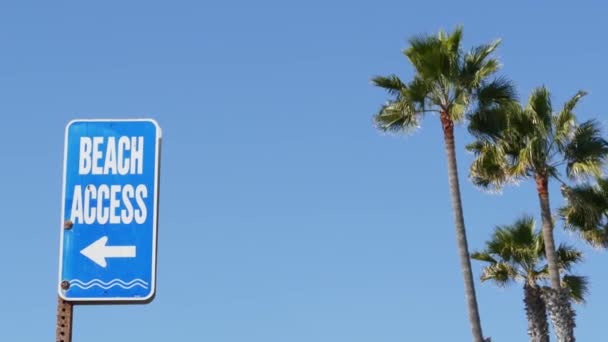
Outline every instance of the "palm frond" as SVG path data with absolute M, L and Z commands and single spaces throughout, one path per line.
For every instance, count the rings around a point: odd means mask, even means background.
M 403 51 L 416 70 L 418 76 L 426 80 L 431 81 L 437 85 L 435 91 L 439 93 L 437 97 L 442 98 L 442 104 L 447 105 L 447 100 L 450 96 L 452 87 L 460 83 L 462 58 L 461 46 L 462 36 L 462 28 L 458 27 L 450 34 L 441 30 L 437 36 L 426 35 L 422 35 L 414 37 L 409 41 L 409 47 Z
M 598 187 L 587 184 L 584 184 L 573 187 L 563 187 L 562 192 L 567 201 L 567 205 L 560 209 L 560 213 L 565 221 L 567 226 L 574 226 L 578 229 L 585 230 L 591 230 L 596 228 L 601 222 L 603 217 L 608 214 L 608 199 Z
M 408 90 L 406 94 L 407 98 L 409 102 L 417 105 L 420 110 L 425 110 L 427 106 L 429 95 L 432 91 L 432 85 L 428 82 L 420 77 L 415 77 L 407 86 Z M 428 106 L 433 106 L 438 104 L 435 102 L 430 102 Z
M 460 122 L 464 119 L 466 110 L 469 108 L 469 103 L 470 101 L 468 93 L 466 91 L 458 90 L 453 99 L 449 103 L 448 108 L 448 112 L 454 122 Z
M 535 158 L 539 155 L 538 151 L 541 144 L 542 140 L 536 138 L 532 138 L 523 144 L 519 143 L 517 147 L 509 149 L 510 165 L 508 172 L 515 177 L 523 177 L 528 175 L 534 170 L 536 165 L 543 164 Z
M 492 254 L 485 252 L 474 252 L 471 254 L 471 258 L 475 260 L 488 262 L 489 263 L 493 264 L 497 263 L 497 260 L 490 255 Z
M 541 232 L 535 232 L 535 219 L 531 216 L 525 215 L 516 220 L 513 225 L 506 227 L 510 232 L 512 254 L 515 260 L 526 264 L 528 268 L 533 268 L 537 261 L 543 259 L 539 257 L 539 249 L 544 250 L 544 246 L 539 246 L 538 242 L 543 240 L 539 238 Z
M 390 102 L 382 106 L 378 113 L 374 117 L 375 124 L 378 129 L 388 132 L 408 132 L 419 127 L 420 123 L 420 113 L 416 112 L 412 105 L 404 101 L 397 101 L 395 102 Z
M 478 108 L 473 112 L 468 115 L 468 123 L 469 121 L 468 129 L 469 133 L 477 139 L 487 141 L 492 141 L 494 142 L 501 138 L 507 128 L 508 116 L 508 107 L 500 105 L 498 106 L 494 106 L 487 108 Z
M 489 44 L 481 44 L 465 54 L 464 59 L 462 74 L 468 88 L 473 89 L 481 85 L 483 81 L 496 72 L 500 66 L 498 60 L 489 57 L 496 49 L 500 44 L 502 40 L 497 40 Z
M 450 73 L 449 67 L 450 59 L 446 52 L 440 39 L 434 36 L 426 35 L 419 35 L 410 39 L 408 48 L 403 51 L 403 52 L 412 64 L 420 76 L 426 79 L 437 80 L 443 75 Z
M 604 225 L 603 227 L 599 227 L 595 229 L 587 230 L 582 230 L 578 231 L 579 236 L 591 246 L 597 248 L 601 248 L 605 249 L 608 248 L 608 225 Z
M 576 124 L 576 117 L 573 111 L 575 107 L 581 98 L 587 94 L 587 93 L 581 90 L 575 94 L 572 98 L 565 103 L 562 109 L 558 114 L 554 116 L 555 136 L 554 138 L 560 151 L 563 151 L 564 146 L 566 142 L 571 136 L 573 130 Z
M 572 139 L 564 146 L 564 156 L 567 163 L 566 174 L 571 178 L 578 178 L 591 175 L 600 176 L 602 172 L 602 167 L 608 157 L 608 142 L 601 136 L 601 132 L 598 121 L 593 120 L 589 120 L 584 122 L 574 129 Z
M 515 108 L 509 111 L 508 122 L 509 136 L 503 139 L 508 144 L 517 147 L 525 145 L 527 140 L 534 138 L 539 136 L 539 126 L 537 123 L 536 115 L 526 107 L 522 107 L 518 105 Z
M 562 286 L 569 289 L 572 298 L 575 302 L 580 303 L 584 303 L 587 295 L 589 291 L 589 282 L 587 277 L 574 275 L 565 275 L 562 279 Z
M 469 125 L 468 129 L 471 134 L 478 139 L 494 141 L 503 137 L 504 132 L 508 129 L 508 125 L 511 117 L 520 110 L 519 106 L 515 101 L 517 95 L 511 82 L 503 78 L 498 78 L 488 83 L 483 85 L 476 91 L 475 95 L 478 105 L 473 112 L 468 115 Z
M 456 56 L 457 55 L 461 53 L 461 44 L 463 36 L 463 26 L 459 25 L 455 27 L 455 28 L 449 36 L 445 40 L 445 45 L 447 49 L 451 54 Z
M 570 271 L 573 265 L 579 263 L 583 260 L 583 256 L 582 252 L 571 246 L 564 244 L 560 244 L 556 251 L 558 266 L 561 270 Z
M 406 89 L 406 85 L 402 82 L 398 76 L 394 75 L 390 75 L 388 76 L 376 76 L 372 78 L 372 82 L 374 85 L 387 90 L 390 95 L 395 96 L 401 96 Z
M 539 268 L 534 270 L 531 274 L 534 280 L 539 280 L 548 279 L 549 277 L 548 265 L 546 264 Z M 543 257 L 544 259 L 544 254 Z
M 533 124 L 537 126 L 541 126 L 539 131 L 546 137 L 551 136 L 552 130 L 552 108 L 550 94 L 547 88 L 543 86 L 533 89 L 529 98 L 527 106 L 527 110 L 534 114 Z
M 476 186 L 493 191 L 497 191 L 501 189 L 504 184 L 512 180 L 512 177 L 505 171 L 508 169 L 505 155 L 500 145 L 490 143 L 486 141 L 479 140 L 467 146 L 467 150 L 474 152 L 475 158 L 469 170 L 469 176 L 471 180 Z
M 499 263 L 492 264 L 483 268 L 482 274 L 480 278 L 481 281 L 484 282 L 488 280 L 492 280 L 499 286 L 506 286 L 509 282 L 520 278 L 520 276 L 517 272 L 512 266 L 507 263 L 501 262 L 497 262 Z
M 486 252 L 500 256 L 501 260 L 523 265 L 527 273 L 529 268 L 533 268 L 538 258 L 535 244 L 537 240 L 534 230 L 535 222 L 531 216 L 523 216 L 517 220 L 512 225 L 498 226 L 495 229 L 491 240 L 486 243 L 487 248 Z
M 498 77 L 488 82 L 483 82 L 475 93 L 477 99 L 480 107 L 485 108 L 501 104 L 510 104 L 517 99 L 517 94 L 513 82 L 504 77 Z
M 598 191 L 599 191 L 607 196 L 608 196 L 608 178 L 598 178 L 597 181 Z
M 580 237 L 594 247 L 599 247 L 608 248 L 608 183 L 606 179 L 598 179 L 597 185 L 584 184 L 573 187 L 563 187 L 562 192 L 567 201 L 566 205 L 560 209 L 560 214 L 565 223 L 565 228 L 578 233 Z
M 562 113 L 572 112 L 581 98 L 587 95 L 587 92 L 583 90 L 579 90 L 574 96 L 565 103 L 561 112 Z

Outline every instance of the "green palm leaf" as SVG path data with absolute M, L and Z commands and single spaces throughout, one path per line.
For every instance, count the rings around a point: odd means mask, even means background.
M 573 265 L 582 262 L 583 259 L 582 252 L 569 245 L 561 244 L 556 250 L 558 260 L 558 264 L 561 270 L 570 271 Z
M 608 143 L 601 135 L 601 131 L 597 122 L 592 119 L 581 124 L 574 130 L 572 138 L 564 147 L 564 153 L 567 164 L 566 172 L 568 177 L 572 178 L 590 175 L 600 176 L 602 172 L 602 166 L 605 162 L 608 155 Z
M 508 285 L 508 283 L 515 280 L 519 278 L 519 275 L 513 267 L 507 263 L 499 262 L 488 266 L 484 268 L 481 278 L 480 278 L 482 282 L 489 280 L 494 281 L 497 285 L 502 287 Z
M 398 76 L 394 75 L 387 76 L 376 76 L 372 78 L 372 83 L 377 86 L 382 88 L 388 91 L 390 95 L 398 97 L 403 95 L 403 94 L 407 89 L 406 85 L 400 80 Z
M 390 132 L 409 131 L 419 127 L 419 115 L 410 104 L 404 101 L 397 102 L 394 102 L 383 105 L 374 118 L 377 127 L 382 130 Z
M 532 123 L 537 127 L 537 131 L 542 133 L 544 137 L 548 137 L 552 132 L 552 106 L 549 91 L 544 86 L 534 89 L 530 97 L 526 108 L 534 118 Z
M 502 40 L 497 40 L 489 44 L 484 44 L 476 47 L 466 54 L 464 58 L 463 71 L 464 79 L 467 83 L 468 89 L 473 89 L 479 87 L 485 79 L 497 72 L 500 66 L 499 62 L 495 59 L 487 59 L 496 49 L 500 44 Z
M 608 179 L 598 179 L 596 185 L 585 184 L 576 186 L 571 188 L 565 186 L 562 191 L 567 201 L 567 205 L 560 209 L 560 214 L 565 223 L 565 228 L 578 233 L 584 241 L 595 247 L 599 247 L 608 248 Z
M 588 286 L 588 281 L 587 277 L 572 275 L 565 275 L 562 279 L 562 283 L 564 287 L 568 288 L 570 291 L 571 297 L 575 302 L 580 303 L 585 303 L 585 298 L 589 291 Z
M 587 93 L 581 90 L 565 103 L 562 110 L 558 114 L 554 116 L 555 138 L 556 143 L 561 152 L 563 150 L 567 140 L 571 138 L 572 133 L 575 128 L 576 124 L 576 119 L 575 115 L 573 111 L 576 105 L 582 97 L 586 95 Z
M 470 178 L 475 185 L 486 189 L 495 190 L 500 190 L 504 184 L 510 180 L 510 176 L 507 172 L 507 162 L 506 157 L 499 145 L 492 144 L 481 140 L 474 143 L 467 145 L 467 150 L 472 151 L 476 157 L 470 169 Z

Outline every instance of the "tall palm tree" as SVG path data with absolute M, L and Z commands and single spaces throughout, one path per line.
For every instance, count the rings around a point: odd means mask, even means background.
M 562 191 L 567 200 L 567 205 L 560 210 L 560 213 L 565 222 L 566 228 L 579 233 L 582 239 L 595 247 L 608 249 L 608 178 L 599 178 L 596 185 L 586 184 L 579 185 L 572 187 L 562 187 Z
M 553 235 L 553 224 L 549 198 L 549 179 L 555 179 L 564 183 L 558 168 L 565 167 L 565 175 L 570 179 L 582 178 L 591 175 L 599 175 L 608 155 L 608 144 L 601 136 L 597 122 L 592 120 L 578 123 L 573 110 L 586 92 L 580 91 L 565 104 L 559 113 L 553 112 L 549 91 L 544 86 L 533 90 L 525 107 L 515 104 L 508 105 L 509 109 L 503 116 L 481 114 L 471 118 L 470 130 L 478 139 L 467 147 L 476 154 L 476 159 L 471 166 L 470 175 L 473 182 L 480 187 L 498 189 L 506 183 L 526 179 L 535 180 L 541 210 L 542 228 L 551 286 L 556 293 L 552 298 L 561 302 L 548 304 L 569 310 L 569 301 L 561 289 L 558 262 Z M 564 331 L 565 341 L 572 341 L 566 336 L 573 336 L 573 326 L 559 326 L 555 320 L 556 332 Z
M 489 263 L 484 267 L 481 282 L 492 280 L 499 286 L 505 286 L 511 282 L 516 281 L 523 283 L 525 309 L 528 321 L 528 333 L 531 342 L 549 342 L 549 332 L 546 312 L 547 308 L 543 295 L 543 283 L 548 279 L 548 269 L 545 256 L 543 236 L 540 232 L 535 232 L 535 223 L 532 217 L 524 216 L 511 225 L 505 226 L 497 226 L 490 240 L 486 242 L 486 246 L 483 251 L 472 253 L 471 258 Z M 563 276 L 561 286 L 568 288 L 574 300 L 582 303 L 587 290 L 587 278 L 569 274 Z M 574 264 L 582 261 L 582 253 L 572 247 L 562 244 L 557 249 L 558 266 L 563 271 L 569 271 Z
M 440 31 L 437 36 L 423 35 L 410 39 L 409 46 L 403 52 L 414 68 L 416 74 L 409 83 L 402 82 L 396 75 L 374 77 L 372 81 L 375 85 L 387 90 L 391 98 L 379 111 L 375 116 L 375 122 L 380 130 L 395 132 L 407 131 L 417 128 L 423 116 L 428 113 L 438 113 L 442 125 L 448 168 L 448 175 L 461 269 L 463 274 L 469 317 L 475 342 L 483 342 L 483 338 L 468 250 L 457 170 L 454 136 L 454 123 L 462 121 L 466 114 L 483 109 L 489 111 L 503 102 L 510 101 L 514 96 L 513 88 L 509 82 L 502 78 L 493 77 L 499 68 L 499 61 L 491 56 L 501 41 L 478 46 L 465 53 L 461 48 L 462 28 L 458 27 L 450 34 Z

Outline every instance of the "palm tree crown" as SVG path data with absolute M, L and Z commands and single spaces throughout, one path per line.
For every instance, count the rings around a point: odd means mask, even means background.
M 372 81 L 376 86 L 386 89 L 393 98 L 382 106 L 375 118 L 378 128 L 388 131 L 407 131 L 418 127 L 422 116 L 426 113 L 434 112 L 446 115 L 449 120 L 455 122 L 461 121 L 467 111 L 473 112 L 480 108 L 490 109 L 500 103 L 511 100 L 514 96 L 513 86 L 506 79 L 498 77 L 490 80 L 500 67 L 498 60 L 490 57 L 500 43 L 500 40 L 473 48 L 470 52 L 463 53 L 461 46 L 462 28 L 458 26 L 451 35 L 442 31 L 436 36 L 418 36 L 410 39 L 410 46 L 402 51 L 417 72 L 412 81 L 406 84 L 396 75 L 374 77 Z
M 480 115 L 472 118 L 471 131 L 478 139 L 467 148 L 475 153 L 477 157 L 471 167 L 471 178 L 476 185 L 486 188 L 500 189 L 504 184 L 526 177 L 560 178 L 559 166 L 565 166 L 566 176 L 571 179 L 601 174 L 601 169 L 608 156 L 608 143 L 601 136 L 599 125 L 593 119 L 578 124 L 574 111 L 578 102 L 587 93 L 580 91 L 565 103 L 561 111 L 554 114 L 549 91 L 544 87 L 538 87 L 532 93 L 525 108 L 515 104 L 510 104 L 505 116 L 494 116 L 490 118 Z
M 547 281 L 549 276 L 546 262 L 543 237 L 541 231 L 535 231 L 535 222 L 532 217 L 526 216 L 519 219 L 512 225 L 496 227 L 492 237 L 486 244 L 486 248 L 482 251 L 473 253 L 471 258 L 489 263 L 484 267 L 481 282 L 492 280 L 499 286 L 505 286 L 513 281 L 518 281 L 533 287 L 538 287 Z M 571 246 L 561 244 L 556 250 L 560 269 L 567 272 L 571 270 L 572 266 L 582 261 L 582 253 Z M 587 291 L 587 278 L 569 274 L 562 277 L 562 286 L 570 288 L 573 300 L 582 302 Z

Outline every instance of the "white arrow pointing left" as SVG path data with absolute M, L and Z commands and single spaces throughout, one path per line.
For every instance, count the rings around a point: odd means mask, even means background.
M 136 246 L 107 246 L 108 237 L 104 236 L 94 242 L 79 252 L 100 266 L 104 268 L 107 266 L 106 258 L 132 258 L 136 257 Z

